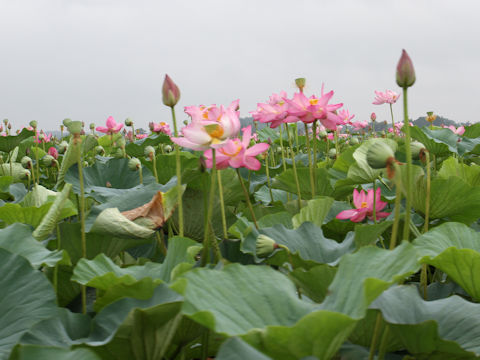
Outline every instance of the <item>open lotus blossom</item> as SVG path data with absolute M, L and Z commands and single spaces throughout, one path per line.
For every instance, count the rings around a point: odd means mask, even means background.
M 147 135 L 149 134 L 136 134 L 136 139 L 143 139 L 149 136 Z
M 376 96 L 375 97 L 374 101 L 372 104 L 379 105 L 386 104 L 384 103 L 392 104 L 396 103 L 396 102 L 400 96 L 400 94 L 390 90 L 386 90 L 385 92 L 375 91 Z
M 395 133 L 397 135 L 401 135 L 401 131 L 396 127 L 398 126 L 395 126 L 395 132 L 394 129 L 392 127 L 388 128 L 388 132 L 391 133 Z
M 48 155 L 51 155 L 53 158 L 58 159 L 58 150 L 54 147 L 50 147 L 48 150 Z
M 327 129 L 336 130 L 336 126 L 343 124 L 343 120 L 337 115 L 336 110 L 337 110 L 344 105 L 342 103 L 336 104 L 328 104 L 334 93 L 333 91 L 324 94 L 322 85 L 321 97 L 317 98 L 314 94 L 308 98 L 302 93 L 295 93 L 293 99 L 285 99 L 289 106 L 288 109 L 289 117 L 288 115 L 284 122 L 292 122 L 301 121 L 305 123 L 310 123 L 318 119 Z
M 465 131 L 465 127 L 463 126 L 461 126 L 457 128 L 456 127 L 452 125 L 448 126 L 443 125 L 442 127 L 445 128 L 449 129 L 454 133 L 460 136 L 462 136 L 463 135 Z
M 349 111 L 346 109 L 342 110 L 341 109 L 338 113 L 338 115 L 341 119 L 345 125 L 348 124 L 350 124 L 352 119 L 356 116 L 354 114 L 350 115 Z
M 356 130 L 360 130 L 366 128 L 368 126 L 368 122 L 366 121 L 360 121 L 356 122 L 351 122 L 351 124 L 354 128 Z
M 152 122 L 150 122 L 149 125 L 150 130 L 153 132 L 158 134 L 163 133 L 169 136 L 171 135 L 171 131 L 169 126 L 170 125 L 164 122 L 161 122 L 157 124 Z
M 218 112 L 219 108 L 214 104 L 208 106 L 203 105 L 197 106 L 185 106 L 184 110 L 191 118 L 193 122 L 208 120 L 210 115 L 208 114 L 211 112 Z M 240 115 L 238 111 L 239 105 L 239 99 L 233 101 L 226 109 L 235 112 L 238 116 Z
M 264 152 L 269 148 L 269 144 L 265 143 L 259 143 L 249 147 L 250 142 L 253 137 L 251 133 L 251 126 L 248 126 L 242 130 L 243 134 L 242 140 L 238 139 L 229 139 L 222 147 L 217 149 L 216 154 L 216 165 L 217 169 L 223 169 L 229 166 L 236 168 L 245 167 L 251 170 L 258 170 L 262 167 L 260 161 L 256 159 L 256 156 Z M 206 160 L 206 164 L 208 168 L 212 168 L 212 149 L 208 149 L 204 153 Z
M 349 134 L 344 133 L 340 133 L 336 135 L 339 137 L 337 138 L 348 138 L 349 136 Z M 329 133 L 328 132 L 327 137 L 330 140 L 334 140 L 335 138 L 334 134 L 333 133 Z
M 367 217 L 372 220 L 373 218 L 374 190 L 369 188 L 367 195 L 363 189 L 359 192 L 354 188 L 353 195 L 353 202 L 356 208 L 356 209 L 345 210 L 340 212 L 335 218 L 343 220 L 345 219 L 349 219 L 354 222 L 361 222 Z M 376 199 L 375 203 L 376 211 L 376 220 L 386 217 L 391 213 L 381 212 L 388 203 L 381 201 L 381 189 L 377 187 L 376 192 Z
M 37 131 L 35 139 L 36 144 L 37 143 L 47 143 L 51 141 L 52 139 L 52 134 L 45 134 L 42 132 L 38 133 Z
M 271 128 L 275 128 L 282 124 L 288 115 L 288 105 L 284 99 L 287 97 L 287 93 L 285 91 L 281 91 L 279 94 L 272 94 L 269 99 L 268 103 L 257 103 L 257 110 L 249 113 L 251 113 L 255 121 L 258 121 L 262 123 L 269 123 Z
M 189 107 L 189 112 L 185 111 L 192 116 L 192 122 L 181 130 L 183 137 L 172 137 L 171 140 L 177 144 L 184 147 L 200 151 L 205 150 L 211 147 L 216 148 L 222 147 L 228 140 L 234 138 L 238 134 L 240 127 L 239 113 L 235 110 L 238 106 L 238 101 L 232 103 L 229 107 L 225 108 L 223 106 L 217 107 L 212 107 L 201 110 L 200 107 Z
M 103 133 L 110 134 L 118 133 L 123 127 L 123 123 L 116 123 L 116 122 L 112 116 L 108 116 L 106 123 L 106 127 L 100 126 L 96 127 L 96 130 Z

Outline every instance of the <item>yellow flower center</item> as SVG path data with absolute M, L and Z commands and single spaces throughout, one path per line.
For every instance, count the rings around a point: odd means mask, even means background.
M 309 103 L 312 105 L 317 105 L 318 103 L 318 99 L 314 98 L 315 99 L 309 99 Z
M 237 155 L 241 151 L 242 147 L 239 143 L 238 141 L 235 141 L 236 148 L 234 153 L 228 153 L 227 151 L 223 150 L 224 153 L 228 156 L 233 157 Z
M 219 125 L 214 124 L 205 126 L 207 132 L 212 138 L 216 139 L 220 139 L 224 133 L 223 127 Z
M 362 202 L 360 208 L 367 208 L 367 202 Z

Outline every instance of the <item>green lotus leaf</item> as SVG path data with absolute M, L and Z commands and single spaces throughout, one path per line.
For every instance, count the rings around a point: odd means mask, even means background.
M 436 129 L 432 130 L 426 127 L 422 128 L 416 126 L 410 128 L 411 137 L 417 140 L 422 143 L 431 154 L 438 155 L 443 155 L 451 153 L 457 153 L 457 146 L 458 136 L 449 129 Z
M 372 301 L 393 284 L 416 272 L 420 268 L 415 247 L 408 242 L 404 242 L 393 250 L 386 250 L 369 246 L 363 247 L 353 254 L 346 254 L 341 258 L 335 278 L 329 288 L 329 292 L 321 306 L 325 310 L 340 312 L 356 319 L 360 319 L 364 317 L 367 308 Z
M 271 187 L 289 192 L 293 194 L 297 194 L 297 189 L 293 169 L 289 169 L 274 177 Z M 315 195 L 328 196 L 333 193 L 333 189 L 330 183 L 329 176 L 327 170 L 323 168 L 319 168 L 315 170 L 316 185 L 315 183 Z M 302 199 L 312 199 L 309 170 L 308 168 L 301 167 L 297 168 L 297 172 L 301 194 Z
M 143 139 L 137 140 L 133 142 L 128 143 L 125 147 L 126 153 L 130 156 L 140 158 L 144 156 L 145 147 L 150 146 L 154 146 L 160 144 L 172 144 L 169 136 L 165 134 L 161 133 L 160 134 L 149 136 Z
M 419 237 L 414 241 L 414 245 L 417 249 L 422 262 L 432 265 L 444 272 L 476 300 L 480 300 L 480 275 L 478 271 L 480 270 L 480 233 L 477 232 L 463 224 L 448 222 L 433 229 Z
M 323 301 L 328 292 L 328 289 L 334 278 L 338 268 L 324 264 L 320 264 L 309 269 L 297 268 L 290 272 L 288 275 L 299 288 L 302 294 L 307 296 L 315 302 L 320 303 Z
M 377 224 L 361 224 L 355 225 L 355 236 L 354 241 L 357 248 L 368 245 L 374 245 L 378 240 L 381 235 L 389 228 L 393 225 L 393 221 L 384 221 Z
M 17 346 L 14 350 L 9 360 L 49 360 L 53 359 L 72 360 L 102 360 L 102 358 L 93 351 L 88 349 L 82 348 L 73 349 L 73 350 L 61 348 L 29 345 L 25 345 L 21 346 Z
M 441 168 L 438 172 L 438 177 L 447 180 L 449 177 L 454 176 L 459 177 L 469 185 L 472 186 L 480 186 L 480 167 L 474 163 L 470 165 L 459 163 L 457 159 L 453 157 L 450 157 L 442 162 Z
M 26 139 L 35 135 L 34 131 L 29 130 L 25 128 L 17 135 L 2 136 L 0 139 L 0 151 L 2 151 L 8 153 L 20 145 L 20 143 Z
M 230 338 L 222 344 L 216 357 L 216 360 L 242 360 L 246 359 L 267 360 L 273 360 L 270 357 L 263 354 L 238 337 Z
M 14 254 L 0 247 L 0 271 L 2 275 L 0 279 L 0 291 L 2 295 L 0 302 L 0 317 L 2 320 L 2 325 L 0 328 L 0 359 L 8 359 L 10 353 L 21 337 L 25 333 L 38 322 L 42 320 L 55 315 L 57 311 L 57 307 L 55 303 L 55 294 L 51 285 L 44 275 L 40 272 L 33 269 L 29 262 L 21 256 Z
M 302 223 L 307 222 L 311 222 L 320 228 L 323 224 L 324 220 L 328 213 L 332 205 L 334 200 L 328 197 L 322 197 L 317 199 L 309 200 L 306 207 L 302 207 L 299 213 L 295 215 L 292 219 L 293 224 L 294 228 L 298 228 Z
M 408 351 L 418 359 L 471 359 L 480 357 L 480 305 L 469 302 L 457 296 L 452 296 L 448 298 L 434 301 L 426 301 L 422 300 L 415 286 L 398 286 L 385 291 L 370 307 L 380 310 L 394 336 L 401 341 Z

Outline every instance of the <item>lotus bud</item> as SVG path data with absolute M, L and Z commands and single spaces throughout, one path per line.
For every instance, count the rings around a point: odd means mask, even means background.
M 413 64 L 411 59 L 405 50 L 402 50 L 402 54 L 397 66 L 396 77 L 396 81 L 399 86 L 403 88 L 407 88 L 413 85 L 416 79 Z
M 368 165 L 374 169 L 381 169 L 386 168 L 388 164 L 394 161 L 394 152 L 391 147 L 382 141 L 377 141 L 370 146 L 367 152 L 366 156 Z
M 133 125 L 133 121 L 129 118 L 127 118 L 124 123 L 125 123 L 126 126 L 131 127 Z
M 295 78 L 295 83 L 299 90 L 303 93 L 303 90 L 305 86 L 306 82 L 306 78 L 297 78 L 296 80 Z
M 168 153 L 170 153 L 172 150 L 172 146 L 170 145 L 165 145 L 164 150 Z
M 375 122 L 377 117 L 375 113 L 373 112 L 372 111 L 370 118 L 372 122 Z
M 30 157 L 26 156 L 24 156 L 21 160 L 21 162 L 22 166 L 26 169 L 32 168 L 32 159 Z
M 31 172 L 27 169 L 25 169 L 21 177 L 21 179 L 29 179 L 31 176 Z
M 95 124 L 94 123 L 90 123 L 89 128 L 91 129 L 89 130 L 94 130 L 95 128 Z
M 37 121 L 33 120 L 31 121 L 30 121 L 29 125 L 35 129 L 35 127 L 36 129 L 38 125 Z
M 58 150 L 54 147 L 50 147 L 48 150 L 48 154 L 54 158 L 55 160 L 58 159 Z
M 66 141 L 62 141 L 58 146 L 58 152 L 61 154 L 65 153 L 65 151 L 66 151 L 68 147 L 68 143 Z
M 257 257 L 266 257 L 273 253 L 273 251 L 279 247 L 277 243 L 271 238 L 263 234 L 261 234 L 257 237 L 256 244 L 256 253 Z
M 128 166 L 131 171 L 136 171 L 140 169 L 141 167 L 141 163 L 139 159 L 135 158 L 131 158 L 128 163 Z
M 162 89 L 163 102 L 165 105 L 173 108 L 178 102 L 180 98 L 180 91 L 178 87 L 172 80 L 168 75 L 166 75 L 164 81 Z
M 40 141 L 44 142 L 43 141 L 45 140 L 45 136 L 43 132 L 41 132 L 38 137 Z
M 188 125 L 188 120 L 184 120 L 183 123 L 185 126 Z
M 12 127 L 11 123 L 8 123 L 7 127 L 10 131 Z
M 82 128 L 80 132 L 80 135 L 85 135 L 85 132 L 83 128 Z
M 55 158 L 53 156 L 46 154 L 41 160 L 43 165 L 46 166 L 51 166 L 53 162 L 54 164 Z
M 416 141 L 412 141 L 410 144 L 411 152 L 412 159 L 417 160 L 421 159 L 420 158 L 421 153 L 425 148 L 425 146 L 420 142 Z
M 327 132 L 325 130 L 322 130 L 318 132 L 318 136 L 322 138 L 328 137 L 326 136 L 328 135 Z
M 3 123 L 4 123 L 6 127 L 8 123 L 8 119 L 3 119 Z
M 85 168 L 89 166 L 89 163 L 87 161 L 83 161 L 82 167 Z
M 269 137 L 268 136 L 267 143 L 271 146 L 273 142 L 272 143 L 272 139 Z
M 354 145 L 359 144 L 359 139 L 356 137 L 352 137 L 350 140 L 351 144 Z
M 155 149 L 151 146 L 147 146 L 146 148 L 145 146 L 144 153 L 145 157 L 152 159 L 155 155 Z
M 332 159 L 335 159 L 337 154 L 336 155 L 336 150 L 337 149 L 334 148 L 330 149 L 328 153 L 328 157 Z
M 105 153 L 105 151 L 103 147 L 99 145 L 95 147 L 95 153 L 98 155 L 102 155 L 102 157 Z

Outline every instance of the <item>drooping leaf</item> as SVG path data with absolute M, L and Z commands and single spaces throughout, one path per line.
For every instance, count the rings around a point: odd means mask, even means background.
M 2 136 L 0 139 L 0 151 L 2 151 L 8 153 L 11 151 L 16 147 L 24 140 L 35 135 L 34 131 L 29 130 L 25 128 L 17 135 Z
M 323 225 L 324 220 L 328 213 L 333 203 L 334 199 L 327 197 L 323 197 L 321 198 L 315 199 L 308 201 L 307 206 L 302 208 L 299 213 L 295 215 L 292 219 L 293 224 L 294 228 L 298 228 L 301 224 L 308 221 L 313 223 L 319 227 Z
M 430 153 L 437 155 L 443 155 L 451 153 L 457 153 L 457 146 L 458 136 L 448 129 L 437 129 L 431 130 L 426 127 L 422 128 L 416 126 L 410 128 L 411 137 L 415 139 L 422 143 Z

